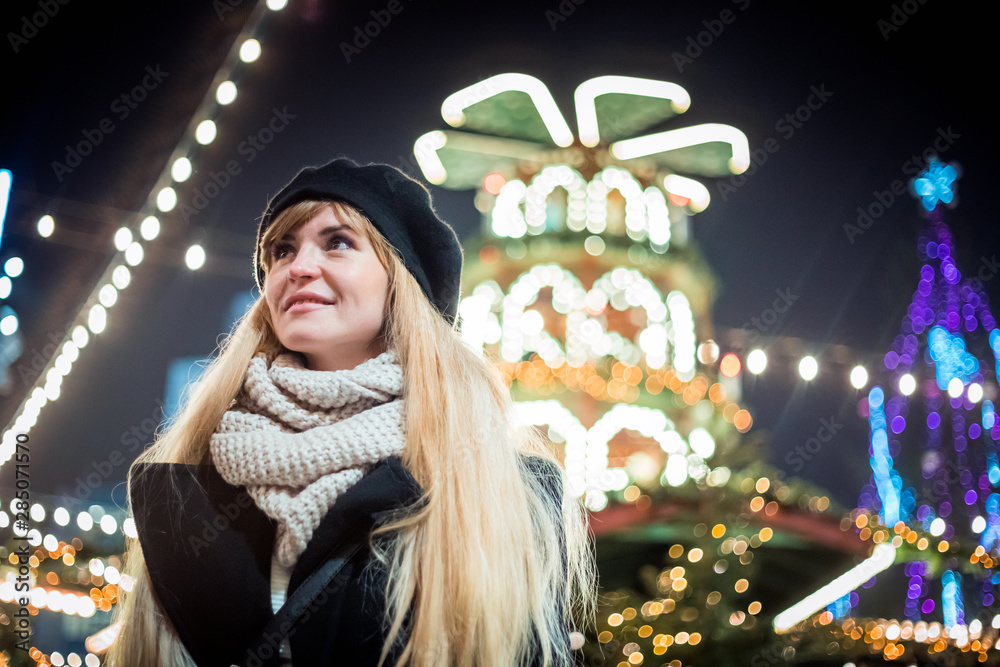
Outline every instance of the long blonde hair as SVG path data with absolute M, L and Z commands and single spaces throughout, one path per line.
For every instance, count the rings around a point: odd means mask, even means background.
M 305 201 L 281 211 L 260 241 L 265 271 L 270 268 L 269 245 L 329 206 L 341 222 L 365 233 L 390 277 L 383 334 L 386 348 L 394 351 L 403 369 L 406 443 L 401 460 L 424 490 L 424 497 L 400 518 L 373 531 L 370 539 L 374 556 L 387 565 L 385 644 L 378 664 L 382 666 L 394 645 L 400 656 L 394 667 L 497 666 L 525 665 L 540 655 L 545 666 L 571 662 L 570 647 L 564 644 L 564 630 L 592 628 L 596 607 L 596 570 L 585 512 L 579 500 L 568 495 L 564 472 L 538 430 L 515 425 L 509 391 L 494 366 L 467 346 L 429 301 L 395 251 L 362 213 L 340 201 Z M 236 325 L 175 419 L 137 461 L 211 464 L 209 438 L 241 387 L 246 368 L 254 354 L 263 350 L 271 358 L 283 349 L 274 332 L 263 295 Z M 106 656 L 111 667 L 142 665 L 180 666 L 193 664 L 154 597 L 138 540 L 129 540 L 125 567 L 135 584 L 117 605 L 115 620 L 122 622 L 118 637 Z M 539 456 L 557 464 L 558 479 L 542 479 L 527 468 L 523 455 Z M 549 483 L 562 490 L 562 507 L 552 505 L 544 486 Z

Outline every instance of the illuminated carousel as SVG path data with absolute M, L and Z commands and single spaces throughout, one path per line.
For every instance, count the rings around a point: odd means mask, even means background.
M 771 630 L 773 616 L 867 556 L 869 549 L 826 496 L 761 464 L 763 443 L 751 435 L 752 416 L 741 404 L 739 379 L 719 373 L 719 347 L 713 339 L 710 311 L 714 296 L 713 278 L 689 235 L 690 216 L 710 205 L 710 191 L 699 179 L 739 174 L 750 166 L 747 138 L 735 127 L 713 123 L 670 129 L 692 102 L 684 88 L 670 82 L 612 76 L 585 81 L 574 94 L 578 136 L 573 135 L 551 93 L 541 81 L 523 74 L 501 74 L 449 96 L 441 108 L 445 121 L 457 129 L 431 131 L 415 142 L 414 153 L 428 181 L 452 189 L 476 189 L 475 205 L 483 215 L 482 235 L 467 243 L 460 330 L 467 343 L 495 358 L 514 395 L 521 418 L 545 431 L 564 463 L 574 492 L 591 512 L 603 598 L 595 632 L 574 638 L 586 664 L 743 665 L 758 659 L 792 662 L 797 648 Z M 849 589 L 805 614 L 840 604 Z

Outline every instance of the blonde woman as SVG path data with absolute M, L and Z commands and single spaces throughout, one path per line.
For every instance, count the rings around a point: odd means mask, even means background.
M 461 342 L 455 330 L 462 256 L 456 233 L 435 215 L 427 189 L 390 165 L 361 166 L 341 157 L 321 167 L 304 169 L 271 201 L 260 223 L 253 266 L 261 295 L 233 331 L 176 418 L 129 470 L 129 498 L 139 537 L 128 546 L 126 567 L 135 584 L 117 606 L 115 641 L 105 657 L 115 667 L 340 665 L 548 667 L 573 663 L 570 632 L 590 623 L 596 607 L 596 570 L 580 501 L 565 494 L 565 474 L 537 431 L 514 424 L 509 393 L 493 366 Z

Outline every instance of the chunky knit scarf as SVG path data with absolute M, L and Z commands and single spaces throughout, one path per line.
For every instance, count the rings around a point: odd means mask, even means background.
M 291 567 L 297 561 L 323 517 L 341 494 L 358 482 L 372 465 L 392 455 L 401 453 L 405 443 L 403 422 L 402 373 L 393 353 L 388 351 L 349 370 L 319 371 L 305 369 L 302 356 L 295 353 L 280 354 L 269 366 L 263 353 L 253 357 L 234 405 L 225 414 L 210 441 L 211 456 L 222 477 L 232 485 L 245 485 L 259 507 L 278 523 L 275 552 L 282 566 Z

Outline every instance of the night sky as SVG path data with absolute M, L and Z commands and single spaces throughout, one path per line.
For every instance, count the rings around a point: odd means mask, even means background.
M 802 338 L 803 350 L 823 356 L 843 344 L 871 369 L 893 339 L 920 274 L 916 240 L 924 222 L 914 198 L 890 194 L 913 176 L 912 159 L 937 143 L 942 159 L 962 165 L 958 207 L 947 213 L 964 275 L 994 265 L 1000 237 L 988 192 L 996 177 L 990 59 L 991 19 L 964 2 L 874 2 L 857 11 L 844 4 L 779 3 L 750 0 L 685 3 L 643 2 L 425 3 L 399 0 L 398 11 L 364 48 L 344 47 L 389 2 L 295 2 L 264 20 L 261 60 L 239 68 L 237 100 L 219 114 L 219 138 L 194 153 L 195 174 L 177 192 L 195 213 L 162 215 L 164 228 L 109 315 L 109 327 L 82 352 L 56 403 L 46 406 L 31 434 L 33 490 L 73 494 L 75 482 L 117 450 L 129 450 L 133 428 L 148 442 L 172 358 L 207 356 L 229 324 L 229 303 L 252 288 L 251 255 L 256 223 L 268 199 L 301 168 L 343 154 L 360 161 L 390 162 L 417 176 L 412 144 L 424 132 L 445 128 L 439 105 L 448 94 L 502 71 L 532 74 L 547 84 L 573 127 L 572 90 L 595 75 L 620 74 L 672 81 L 687 88 L 693 103 L 669 128 L 712 122 L 734 125 L 747 135 L 760 163 L 743 179 L 706 180 L 714 201 L 691 221 L 694 239 L 716 278 L 717 298 L 712 313 L 717 341 L 741 326 L 756 331 L 765 347 L 774 336 Z M 6 424 L 32 383 L 31 360 L 65 329 L 112 256 L 112 234 L 144 201 L 192 118 L 253 8 L 250 1 L 93 4 L 39 0 L 5 3 L 0 21 L 5 37 L 0 50 L 5 89 L 0 132 L 0 166 L 14 172 L 14 189 L 0 250 L 0 261 L 16 253 L 26 261 L 8 302 L 20 317 L 26 352 L 15 368 L 0 414 Z M 776 360 L 767 374 L 747 382 L 744 398 L 755 418 L 754 432 L 768 433 L 771 462 L 827 488 L 836 500 L 850 508 L 868 477 L 866 425 L 855 413 L 860 394 L 847 385 L 847 366 L 822 365 L 820 377 L 808 387 Z M 466 239 L 479 229 L 472 193 L 432 188 L 438 212 Z M 816 455 L 793 471 L 786 455 L 816 434 L 824 419 L 844 425 Z M 183 267 L 183 251 L 196 240 L 207 248 L 209 264 L 194 274 Z M 761 329 L 753 324 L 783 294 L 795 297 L 783 315 Z M 887 204 L 861 234 L 844 231 L 880 198 Z M 127 461 L 113 469 L 94 497 L 110 498 L 127 471 Z M 94 150 L 70 170 L 66 146 L 95 138 Z M 240 168 L 211 199 L 205 186 L 233 160 Z M 40 239 L 34 225 L 44 212 L 56 217 L 56 234 Z M 255 147 L 247 138 L 269 125 L 282 128 L 268 144 Z M 985 290 L 998 304 L 1000 281 L 987 280 Z M 795 112 L 812 100 L 807 121 L 793 121 Z M 123 485 L 112 496 L 123 504 Z

